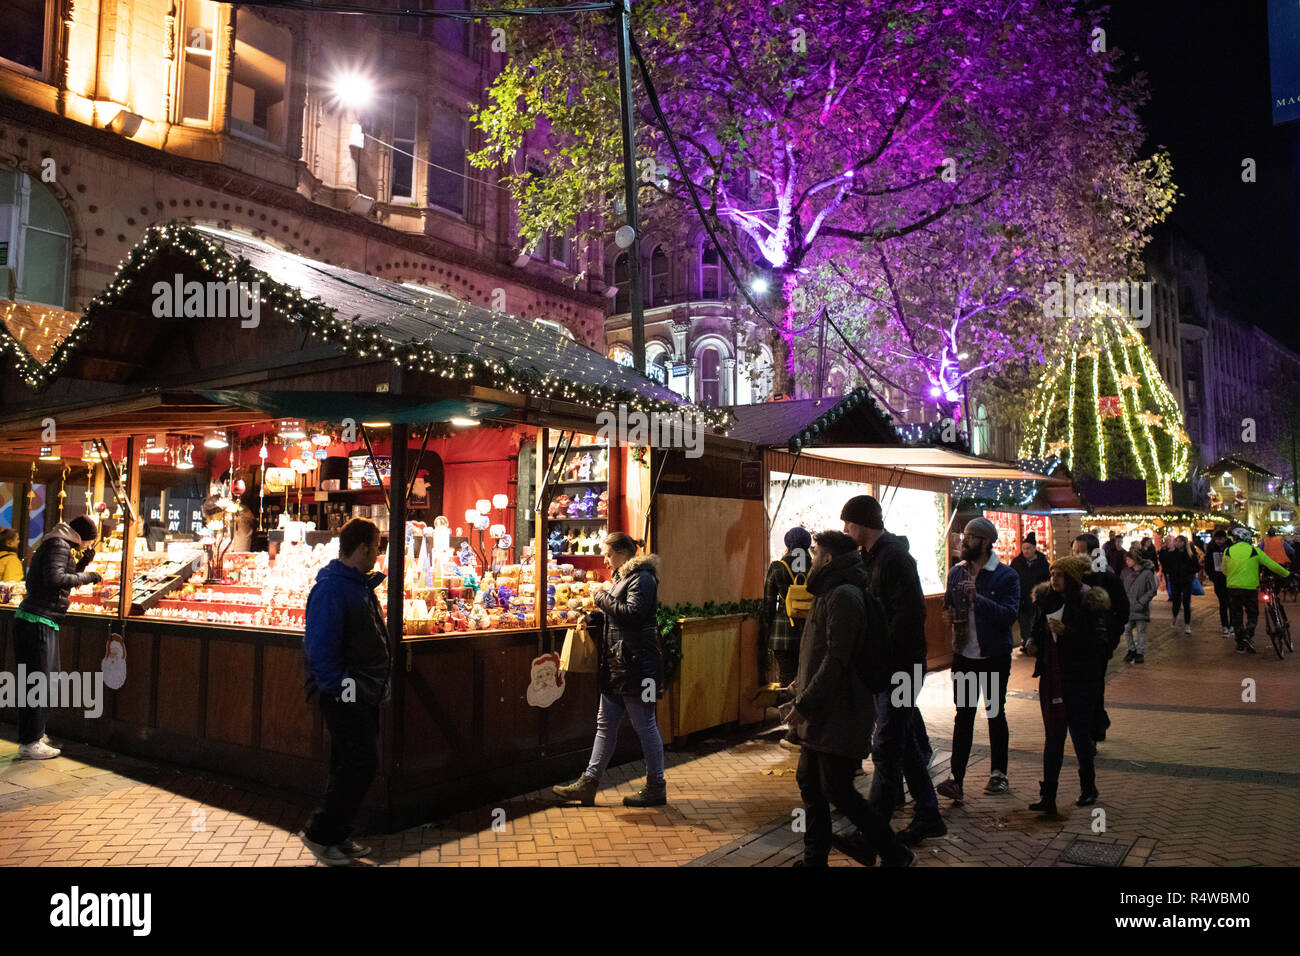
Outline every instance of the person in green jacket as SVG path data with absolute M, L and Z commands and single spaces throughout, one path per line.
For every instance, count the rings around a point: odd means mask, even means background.
M 1258 617 L 1258 593 L 1260 566 L 1282 577 L 1289 577 L 1289 572 L 1252 544 L 1250 529 L 1240 527 L 1233 530 L 1234 543 L 1224 551 L 1222 570 L 1226 580 L 1232 625 L 1236 639 L 1237 653 L 1257 653 L 1252 642 Z M 1243 610 L 1246 615 L 1243 627 Z

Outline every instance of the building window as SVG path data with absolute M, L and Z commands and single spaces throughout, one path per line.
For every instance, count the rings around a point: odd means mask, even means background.
M 182 55 L 180 102 L 182 122 L 189 121 L 206 124 L 210 122 L 210 117 L 217 5 L 206 0 L 185 0 L 182 27 L 184 41 Z
M 41 74 L 45 73 L 48 31 L 54 19 L 51 13 L 49 0 L 8 0 L 4 26 L 0 33 L 0 58 L 31 72 Z
M 652 353 L 647 349 L 646 376 L 661 386 L 668 387 L 671 371 L 668 352 L 661 347 Z
M 394 101 L 394 122 L 390 198 L 395 201 L 412 201 L 414 197 L 414 174 L 418 111 L 418 102 L 415 97 L 407 94 L 398 94 Z
M 434 105 L 431 114 L 431 122 L 427 204 L 461 215 L 465 214 L 467 127 L 466 120 L 460 113 L 447 107 Z
M 670 283 L 669 260 L 662 245 L 655 247 L 651 257 L 651 304 L 657 306 L 667 304 L 670 296 Z
M 287 71 L 291 56 L 291 36 L 288 30 L 271 24 L 243 8 L 236 18 L 235 58 L 230 113 L 232 131 L 258 139 L 279 148 L 285 145 L 288 88 Z
M 612 284 L 617 290 L 614 309 L 616 315 L 630 311 L 630 293 L 629 254 L 625 252 L 620 254 L 614 259 Z
M 18 299 L 67 308 L 70 241 L 70 230 L 67 219 L 55 197 L 48 189 L 25 174 L 7 170 L 0 170 L 0 296 Z
M 712 347 L 706 347 L 697 354 L 698 385 L 697 390 L 698 400 L 707 405 L 716 407 L 721 404 L 720 356 L 718 350 Z
M 701 282 L 700 291 L 701 299 L 712 300 L 720 298 L 721 280 L 720 262 L 718 252 L 711 242 L 706 241 L 701 248 Z

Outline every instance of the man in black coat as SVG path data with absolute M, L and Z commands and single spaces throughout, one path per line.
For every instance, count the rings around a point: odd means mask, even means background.
M 1035 532 L 1028 532 L 1021 544 L 1021 553 L 1011 561 L 1010 567 L 1018 575 L 1020 582 L 1020 601 L 1019 624 L 1022 651 L 1031 636 L 1036 613 L 1032 597 L 1034 589 L 1039 583 L 1047 582 L 1050 577 L 1050 564 L 1045 555 L 1037 549 Z
M 1231 637 L 1234 633 L 1230 625 L 1230 618 L 1226 578 L 1222 570 L 1223 555 L 1229 544 L 1226 530 L 1221 527 L 1215 529 L 1210 541 L 1205 550 L 1204 568 L 1212 580 L 1219 609 L 1222 637 Z
M 68 522 L 59 522 L 42 540 L 34 554 L 27 574 L 25 596 L 15 615 L 14 630 L 15 663 L 29 674 L 40 672 L 51 675 L 60 669 L 59 648 L 59 627 L 70 604 L 70 592 L 77 587 L 101 582 L 101 576 L 96 572 L 85 570 L 95 556 L 92 545 L 98 537 L 98 527 L 91 517 L 79 516 Z M 19 759 L 48 759 L 59 756 L 61 751 L 49 745 L 45 733 L 49 707 L 23 707 L 20 699 L 18 710 Z
M 871 739 L 873 699 L 865 678 L 863 662 L 869 653 L 865 598 L 866 576 L 854 540 L 844 533 L 829 531 L 815 535 L 808 589 L 815 596 L 801 643 L 795 698 L 787 719 L 798 730 L 802 746 L 796 778 L 806 809 L 803 866 L 825 866 L 832 843 L 831 803 L 857 826 L 860 837 L 856 840 L 836 841 L 836 845 L 868 866 L 877 852 L 885 866 L 912 866 L 916 855 L 899 842 L 886 817 L 876 813 L 853 785 L 854 772 Z
M 892 687 L 874 695 L 876 725 L 872 751 L 874 771 L 869 800 L 876 812 L 888 817 L 903 803 L 902 786 L 904 778 L 915 802 L 913 819 L 898 837 L 909 846 L 930 837 L 947 834 L 929 772 L 931 750 L 921 711 L 916 706 L 926 662 L 924 597 L 915 560 L 910 554 L 907 539 L 884 530 L 882 509 L 874 497 L 865 495 L 851 498 L 842 509 L 845 532 L 860 546 L 869 586 L 883 606 L 888 622 L 888 663 L 890 675 L 899 675 Z
M 1109 597 L 1109 608 L 1107 612 L 1107 634 L 1110 641 L 1109 648 L 1099 665 L 1098 694 L 1092 721 L 1092 739 L 1096 742 L 1104 741 L 1110 720 L 1104 706 L 1105 676 L 1109 661 L 1120 641 L 1127 625 L 1130 607 L 1126 590 L 1119 576 L 1111 572 L 1108 564 L 1101 553 L 1096 535 L 1086 533 L 1077 536 L 1072 544 L 1072 555 L 1087 558 L 1092 562 L 1093 570 L 1083 576 L 1082 582 L 1090 587 L 1103 587 Z

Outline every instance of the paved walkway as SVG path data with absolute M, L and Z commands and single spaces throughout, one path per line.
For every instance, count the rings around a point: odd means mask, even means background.
M 1030 660 L 1015 660 L 1007 709 L 1011 728 L 1010 795 L 986 796 L 981 792 L 988 768 L 987 736 L 978 722 L 963 807 L 941 799 L 950 835 L 922 845 L 921 866 L 1046 865 L 1121 859 L 1124 866 L 1295 865 L 1300 828 L 1300 659 L 1277 660 L 1264 638 L 1255 657 L 1236 655 L 1231 641 L 1219 638 L 1213 598 L 1194 598 L 1195 634 L 1170 629 L 1162 594 L 1145 665 L 1112 663 L 1106 701 L 1113 722 L 1098 759 L 1100 803 L 1094 808 L 1074 809 L 1076 768 L 1068 745 L 1060 792 L 1065 820 L 1045 821 L 1024 809 L 1037 796 L 1042 730 Z M 539 790 L 448 819 L 373 839 L 373 864 L 401 866 L 672 865 L 786 865 L 798 856 L 801 836 L 792 830 L 792 811 L 801 806 L 794 780 L 795 756 L 778 747 L 771 730 L 742 739 L 708 740 L 669 755 L 670 806 L 642 811 L 622 807 L 621 798 L 639 786 L 640 763 L 612 770 L 595 808 L 554 807 Z M 295 836 L 305 809 L 284 796 L 75 744 L 52 762 L 16 762 L 13 727 L 0 727 L 0 865 L 271 866 L 315 864 Z M 952 710 L 944 675 L 931 675 L 921 699 L 936 753 L 934 779 L 946 777 Z M 855 865 L 834 853 L 833 865 Z

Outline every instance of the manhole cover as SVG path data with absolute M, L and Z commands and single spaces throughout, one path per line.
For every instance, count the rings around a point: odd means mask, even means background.
M 1103 867 L 1113 867 L 1120 866 L 1127 854 L 1129 847 L 1122 844 L 1103 843 L 1076 838 L 1060 857 L 1060 862 L 1079 865 Z

